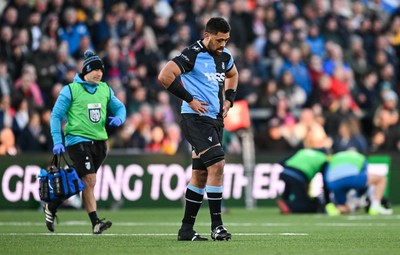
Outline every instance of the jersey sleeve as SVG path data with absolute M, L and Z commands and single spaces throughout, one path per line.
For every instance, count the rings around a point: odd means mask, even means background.
M 190 48 L 185 48 L 180 55 L 177 56 L 172 59 L 179 67 L 182 73 L 186 73 L 191 71 L 193 68 L 196 60 L 197 54 L 195 51 Z

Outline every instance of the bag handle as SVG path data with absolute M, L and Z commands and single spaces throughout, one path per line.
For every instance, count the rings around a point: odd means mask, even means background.
M 63 153 L 59 154 L 61 155 L 54 155 L 51 161 L 50 167 L 50 171 L 53 166 L 57 168 L 55 169 L 60 169 L 61 165 L 62 158 L 70 169 L 71 166 L 67 160 Z
M 64 155 L 64 153 L 62 153 L 60 154 L 69 168 L 71 167 L 71 166 Z M 58 165 L 61 165 L 61 156 L 60 159 L 60 163 L 59 161 L 60 164 Z

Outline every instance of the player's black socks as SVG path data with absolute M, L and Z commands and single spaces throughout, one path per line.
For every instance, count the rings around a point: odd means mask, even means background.
M 185 212 L 184 217 L 182 221 L 182 230 L 188 230 L 192 229 L 195 222 L 196 217 L 201 206 L 204 194 L 204 189 L 202 189 L 189 185 L 186 191 L 185 198 L 186 202 L 185 203 Z
M 92 224 L 92 226 L 95 226 L 96 223 L 98 218 L 96 211 L 95 211 L 88 213 L 88 214 Z
M 222 186 L 208 186 L 206 187 L 208 200 L 212 224 L 211 225 L 211 230 L 215 229 L 218 226 L 223 225 L 221 214 L 222 198 Z

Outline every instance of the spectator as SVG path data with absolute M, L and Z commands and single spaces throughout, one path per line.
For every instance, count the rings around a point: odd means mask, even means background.
M 297 121 L 294 116 L 287 116 L 284 120 L 283 124 L 281 125 L 280 130 L 282 136 L 288 143 L 291 147 L 293 149 L 298 149 L 300 145 L 300 142 L 296 134 L 296 130 L 295 129 Z
M 121 53 L 119 48 L 115 45 L 110 45 L 106 50 L 106 55 L 104 59 L 104 63 L 105 69 L 106 71 L 104 75 L 104 79 L 108 82 L 113 78 L 117 78 L 121 80 L 125 80 L 127 79 L 126 75 L 127 75 L 124 63 L 121 60 L 120 55 Z
M 381 109 L 380 114 L 378 120 L 374 125 L 374 129 L 372 133 L 371 142 L 371 152 L 383 152 L 396 151 L 400 151 L 400 140 L 398 123 L 394 123 L 392 114 L 389 110 L 385 109 Z
M 305 146 L 304 142 L 308 133 L 311 130 L 315 136 L 322 140 L 327 140 L 323 143 L 328 142 L 327 136 L 323 127 L 317 120 L 313 111 L 311 108 L 305 108 L 300 114 L 298 122 L 295 125 L 295 132 L 297 140 L 298 141 L 300 145 Z
M 18 10 L 14 7 L 10 6 L 6 8 L 5 8 L 3 13 L 5 14 L 3 15 L 2 15 L 0 24 L 3 26 L 8 26 L 14 30 L 18 29 L 17 28 L 18 12 Z
M 8 7 L 6 7 L 6 9 L 11 7 L 16 9 L 18 14 L 17 15 L 17 19 L 15 25 L 18 28 L 26 27 L 27 25 L 28 20 L 27 17 L 29 17 L 31 11 L 31 7 L 29 2 L 28 4 L 28 0 L 11 0 L 9 3 Z
M 329 91 L 331 94 L 334 101 L 333 110 L 334 110 L 338 107 L 338 103 L 341 97 L 346 97 L 349 99 L 350 103 L 350 109 L 356 114 L 361 114 L 358 106 L 352 97 L 351 85 L 351 81 L 348 76 L 349 75 L 342 66 L 337 66 L 334 70 L 334 72 L 331 78 L 331 83 Z
M 242 70 L 241 74 L 239 78 L 239 85 L 237 91 L 237 95 L 236 100 L 245 100 L 249 103 L 249 107 L 254 107 L 258 99 L 258 92 L 256 87 L 252 84 L 253 79 L 252 81 L 253 76 L 250 69 L 246 68 L 242 68 Z
M 36 12 L 32 12 L 29 17 L 29 27 L 30 43 L 31 49 L 34 51 L 38 49 L 39 47 L 40 39 L 42 35 L 42 32 L 40 26 L 41 22 L 41 18 L 40 13 L 35 11 Z
M 37 79 L 42 98 L 46 101 L 50 98 L 50 95 L 52 87 L 56 81 L 57 77 L 56 58 L 56 54 L 50 50 L 50 39 L 43 36 L 40 41 L 40 44 L 38 49 L 32 52 L 27 61 L 33 65 L 37 71 Z
M 267 151 L 283 152 L 288 151 L 292 148 L 290 144 L 288 142 L 282 135 L 281 128 L 280 130 L 281 124 L 280 119 L 276 118 L 272 118 L 268 123 L 267 129 L 265 133 L 265 134 L 260 137 L 257 138 L 258 144 L 261 148 Z
M 252 85 L 256 87 L 259 87 L 263 81 L 266 81 L 270 74 L 268 73 L 268 69 L 266 63 L 260 58 L 261 54 L 257 53 L 256 49 L 253 45 L 249 44 L 246 48 L 243 55 L 243 66 L 240 68 L 246 68 L 250 69 L 251 73 Z
M 12 130 L 16 139 L 18 139 L 19 135 L 29 122 L 29 115 L 28 102 L 26 98 L 25 99 L 22 95 L 18 95 L 20 96 L 14 98 L 12 104 L 13 109 L 14 108 L 15 112 L 13 118 Z
M 290 50 L 290 53 L 289 58 L 287 62 L 285 62 L 280 71 L 280 78 L 284 72 L 288 70 L 291 74 L 292 72 L 294 82 L 300 86 L 305 92 L 308 98 L 311 92 L 311 80 L 308 72 L 303 62 L 300 49 L 298 48 L 294 48 Z
M 318 25 L 314 23 L 312 23 L 309 29 L 309 33 L 305 41 L 309 47 L 311 51 L 312 54 L 321 57 L 321 58 L 325 56 L 325 41 L 323 37 L 320 33 L 320 30 Z
M 20 133 L 16 141 L 16 144 L 20 151 L 26 153 L 34 153 L 47 152 L 52 149 L 52 144 L 51 137 L 48 136 L 42 126 L 41 117 L 38 111 L 34 110 L 30 114 L 28 123 L 25 127 Z M 46 130 L 49 135 L 50 130 Z
M 13 83 L 11 77 L 8 72 L 8 64 L 6 59 L 4 59 L 0 58 L 0 98 L 3 96 L 8 96 L 10 95 L 10 91 Z
M 340 122 L 337 135 L 333 136 L 333 143 L 332 148 L 334 152 L 337 152 L 349 150 L 353 150 L 357 151 L 361 153 L 366 153 L 369 151 L 366 138 L 361 134 L 361 132 L 358 119 L 354 118 L 347 118 L 349 119 L 344 119 Z
M 307 98 L 307 96 L 304 90 L 295 83 L 293 79 L 292 73 L 288 71 L 285 71 L 282 75 L 279 83 L 278 90 L 278 95 L 282 96 L 286 98 L 287 98 L 288 106 L 291 112 L 295 114 L 298 114 L 301 110 L 305 103 Z
M 345 56 L 344 58 L 346 63 L 349 63 L 349 65 L 351 69 L 354 73 L 354 77 L 357 82 L 362 78 L 369 68 L 367 56 L 363 46 L 363 42 L 361 38 L 358 36 L 353 36 L 350 41 L 351 45 L 349 50 L 345 52 Z
M 382 110 L 387 110 L 390 114 L 390 124 L 395 125 L 399 122 L 398 95 L 392 90 L 388 89 L 390 90 L 384 89 L 381 94 L 382 98 L 382 102 L 377 108 L 375 111 L 374 116 L 373 122 L 375 126 L 379 126 L 383 123 L 380 122 L 381 118 Z
M 36 69 L 33 65 L 29 64 L 28 64 L 23 67 L 22 74 L 22 76 L 18 79 L 16 80 L 15 85 L 16 92 L 21 94 L 22 95 L 27 99 L 30 106 L 42 107 L 43 105 L 43 99 L 40 88 L 36 82 Z
M 82 37 L 87 36 L 89 33 L 87 26 L 83 23 L 79 23 L 77 17 L 77 12 L 75 8 L 69 7 L 64 10 L 63 16 L 63 25 L 59 29 L 58 34 L 59 32 L 59 40 L 67 42 L 70 56 L 72 55 L 77 51 L 79 47 L 79 43 Z
M 337 44 L 331 42 L 326 44 L 327 50 L 327 57 L 323 63 L 323 69 L 325 73 L 331 76 L 333 76 L 334 72 L 337 68 L 342 68 L 346 74 L 347 77 L 351 71 L 349 64 L 347 63 L 343 57 L 343 49 Z
M 376 108 L 381 100 L 376 95 L 380 93 L 377 87 L 378 81 L 378 77 L 376 71 L 369 71 L 363 76 L 362 80 L 358 86 L 357 104 L 359 105 L 364 114 L 364 123 L 367 128 L 371 128 L 372 123 L 372 119 Z M 364 129 L 364 132 L 367 132 L 367 135 L 371 133 L 366 131 L 369 129 Z
M 13 56 L 12 50 L 11 39 L 13 38 L 14 34 L 11 26 L 3 24 L 0 28 L 0 50 L 1 56 L 11 63 L 12 63 L 12 54 Z
M 11 129 L 9 128 L 5 128 L 1 130 L 0 131 L 0 156 L 11 155 L 9 156 L 14 156 L 18 154 L 19 153 L 16 147 L 15 146 L 15 138 L 13 133 Z
M 332 108 L 332 111 L 327 113 L 326 116 L 327 121 L 325 125 L 325 128 L 328 133 L 333 136 L 337 135 L 337 133 L 339 129 L 340 121 L 341 123 L 344 119 L 353 118 L 357 118 L 361 117 L 351 109 L 351 105 L 352 99 L 349 95 L 345 95 L 341 97 L 338 99 L 335 109 Z
M 397 90 L 397 78 L 395 74 L 395 70 L 393 65 L 389 63 L 386 63 L 382 68 L 379 73 L 379 78 L 380 80 L 378 86 L 381 90 L 386 88 L 394 90 Z
M 51 13 L 53 14 L 48 15 L 44 21 L 43 22 L 41 30 L 42 30 L 43 35 L 53 39 L 58 40 L 58 31 L 60 27 L 59 21 L 59 17 L 55 14 Z
M 166 125 L 165 135 L 165 139 L 162 145 L 161 151 L 163 154 L 170 155 L 174 155 L 178 153 L 182 153 L 189 154 L 191 151 L 191 147 L 189 143 L 184 139 L 182 139 L 181 132 L 181 130 L 178 124 L 174 123 L 170 123 Z
M 4 129 L 5 128 L 12 128 L 13 124 L 13 115 L 14 113 L 12 109 L 11 108 L 11 97 L 8 95 L 2 95 L 4 96 L 0 97 L 1 100 L 0 105 L 0 130 Z
M 277 83 L 275 79 L 268 79 L 264 84 L 262 87 L 262 90 L 259 97 L 258 98 L 257 106 L 261 108 L 272 109 L 276 107 L 278 99 L 277 94 L 277 90 L 278 88 Z
M 145 150 L 146 152 L 155 153 L 162 153 L 163 151 L 163 145 L 165 141 L 165 134 L 163 128 L 159 126 L 154 126 L 151 130 L 151 135 L 150 142 L 145 146 Z

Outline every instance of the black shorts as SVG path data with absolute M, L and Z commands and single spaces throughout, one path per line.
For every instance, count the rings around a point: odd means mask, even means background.
M 101 165 L 105 159 L 107 154 L 107 146 L 106 141 L 94 141 L 92 142 L 83 142 L 67 147 L 67 149 L 70 159 L 71 157 L 73 167 L 75 168 L 77 172 L 79 177 L 85 176 L 87 174 L 92 173 L 96 173 Z
M 220 119 L 213 119 L 209 117 L 201 116 L 194 114 L 182 114 L 182 119 L 180 123 L 181 129 L 185 137 L 192 146 L 196 154 L 220 143 L 222 144 L 223 127 L 223 121 Z

